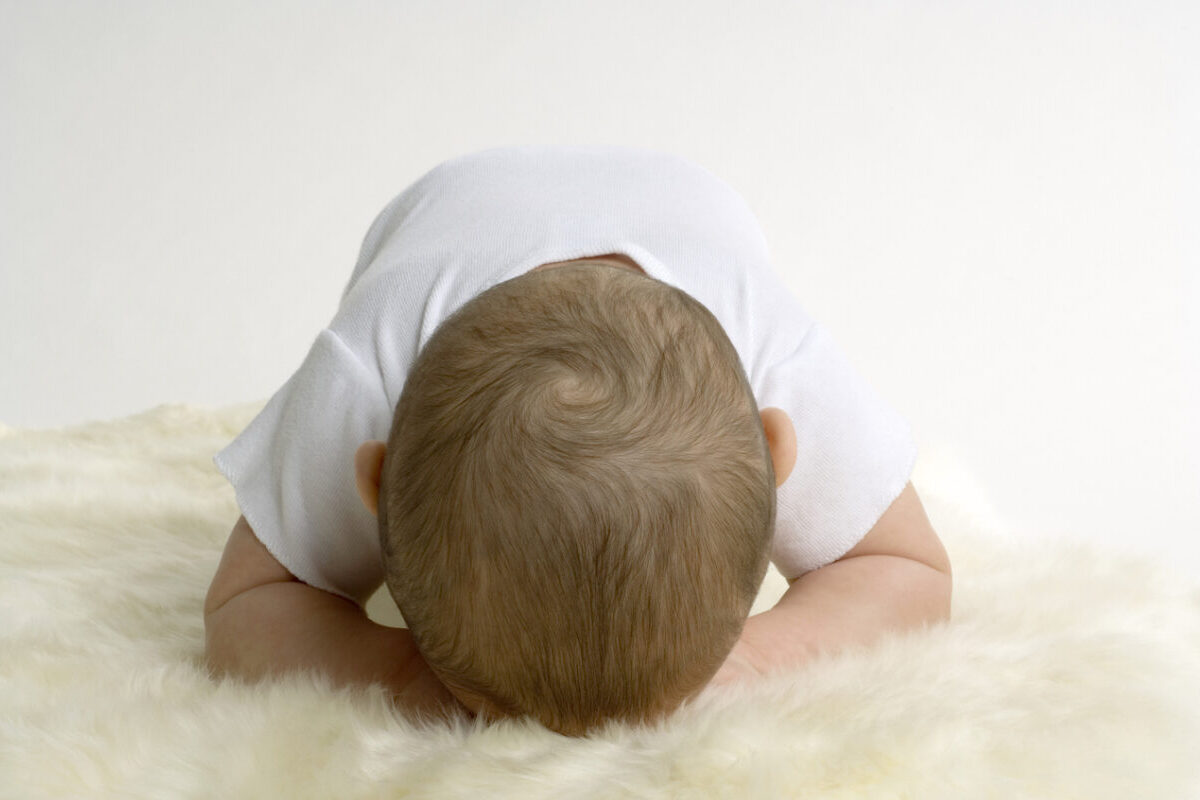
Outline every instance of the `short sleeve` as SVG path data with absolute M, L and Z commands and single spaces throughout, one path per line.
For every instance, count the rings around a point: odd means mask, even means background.
M 363 604 L 384 579 L 376 519 L 363 504 L 355 487 L 354 456 L 363 441 L 387 438 L 392 416 L 378 371 L 369 370 L 334 332 L 326 328 L 317 336 L 300 367 L 272 397 L 246 428 L 212 460 L 233 486 L 240 509 L 261 542 L 295 576 L 306 583 Z
M 782 575 L 789 580 L 837 560 L 862 540 L 904 488 L 915 466 L 917 449 L 909 424 L 855 369 L 824 327 L 813 321 L 792 353 L 766 370 L 759 407 L 779 407 L 789 414 L 796 432 L 797 452 L 795 467 L 777 493 L 777 520 L 771 558 Z

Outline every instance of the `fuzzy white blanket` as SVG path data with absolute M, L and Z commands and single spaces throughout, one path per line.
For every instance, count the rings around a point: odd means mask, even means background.
M 587 739 L 568 739 L 525 721 L 421 728 L 393 712 L 381 690 L 333 690 L 315 676 L 297 674 L 267 685 L 212 681 L 203 667 L 202 600 L 237 511 L 232 491 L 209 460 L 262 406 L 253 403 L 215 410 L 171 404 L 127 418 L 55 430 L 0 429 L 0 798 L 367 798 L 400 797 L 472 798 L 726 797 L 731 798 L 1182 798 L 1198 796 L 1193 767 L 1200 762 L 1200 588 L 1165 566 L 1077 544 L 1032 545 L 1001 528 L 983 495 L 945 453 L 923 453 L 913 480 L 955 564 L 953 619 L 949 625 L 885 640 L 756 684 L 705 694 L 656 729 L 614 726 Z M 782 579 L 772 571 L 757 608 L 767 607 L 783 591 Z M 386 603 L 372 602 L 372 617 L 387 618 Z

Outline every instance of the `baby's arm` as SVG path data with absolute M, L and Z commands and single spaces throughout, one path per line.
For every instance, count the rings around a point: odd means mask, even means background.
M 266 550 L 242 516 L 233 530 L 205 600 L 206 661 L 215 673 L 227 673 L 251 680 L 292 670 L 313 669 L 328 675 L 335 685 L 382 683 L 391 689 L 398 704 L 406 709 L 440 715 L 452 707 L 464 708 L 437 679 L 419 653 L 408 630 L 379 625 L 370 620 L 362 608 L 352 602 L 299 581 Z
M 949 557 L 932 527 L 913 486 L 910 482 L 864 539 L 839 560 L 790 581 L 788 590 L 772 609 L 750 617 L 729 660 L 713 681 L 718 684 L 746 671 L 766 673 L 802 663 L 823 652 L 833 652 L 851 645 L 870 644 L 886 632 L 906 630 L 950 620 L 952 579 Z

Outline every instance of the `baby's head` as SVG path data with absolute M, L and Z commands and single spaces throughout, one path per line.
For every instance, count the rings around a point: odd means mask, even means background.
M 570 264 L 523 274 L 477 295 L 440 325 L 417 356 L 398 401 L 382 468 L 378 515 L 387 584 L 425 660 L 456 696 L 471 698 L 493 715 L 533 716 L 552 729 L 576 736 L 609 719 L 650 722 L 705 687 L 736 642 L 765 574 L 775 519 L 775 474 L 757 405 L 736 351 L 711 311 L 686 293 L 640 273 L 605 264 Z

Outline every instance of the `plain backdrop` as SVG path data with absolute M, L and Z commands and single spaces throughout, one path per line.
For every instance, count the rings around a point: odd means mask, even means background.
M 100 2 L 0 2 L 0 424 L 50 428 L 129 414 L 163 403 L 218 405 L 266 398 L 290 376 L 335 308 L 368 224 L 390 198 L 442 160 L 487 147 L 535 143 L 618 143 L 670 150 L 706 166 L 741 192 L 761 221 L 777 267 L 811 313 L 830 328 L 854 363 L 912 423 L 921 448 L 951 447 L 1019 536 L 1075 536 L 1160 555 L 1200 576 L 1200 323 L 1198 148 L 1200 141 L 1200 10 L 1191 2 L 627 2 Z

